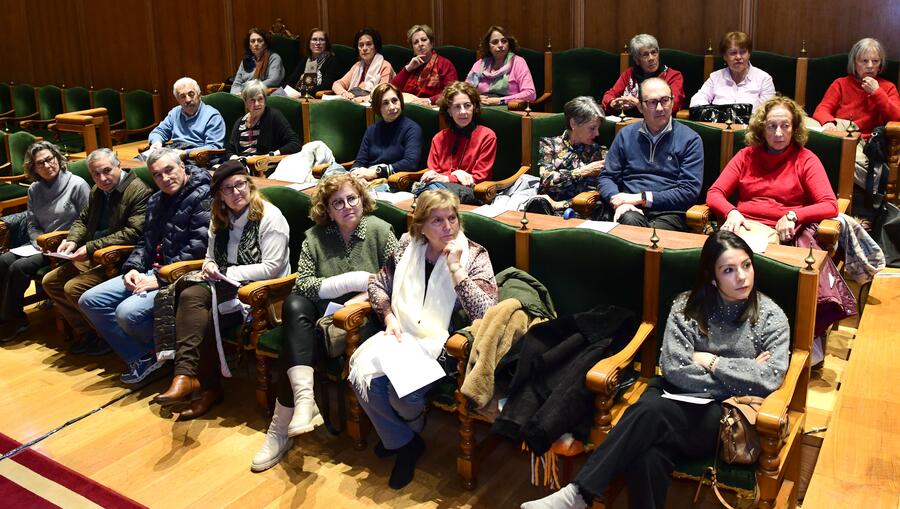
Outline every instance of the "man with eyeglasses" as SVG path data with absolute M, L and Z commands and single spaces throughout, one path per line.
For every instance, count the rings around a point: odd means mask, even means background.
M 603 214 L 605 219 L 628 225 L 686 231 L 685 211 L 697 202 L 703 177 L 703 147 L 700 137 L 693 130 L 672 120 L 673 100 L 671 89 L 663 79 L 650 78 L 641 83 L 638 106 L 644 120 L 624 127 L 615 138 L 609 150 L 604 169 L 599 176 L 599 191 L 605 207 Z
M 117 276 L 85 292 L 78 301 L 81 310 L 97 331 L 129 367 L 121 378 L 122 383 L 132 384 L 140 382 L 162 365 L 154 351 L 153 331 L 154 319 L 154 299 L 159 290 L 158 269 L 173 262 L 201 259 L 206 254 L 210 219 L 210 178 L 207 170 L 184 165 L 177 150 L 162 148 L 152 152 L 148 159 L 148 167 L 158 190 L 148 199 L 143 236 L 121 268 L 122 276 Z
M 223 118 L 219 111 L 203 102 L 200 97 L 202 93 L 197 82 L 190 77 L 183 77 L 176 81 L 173 87 L 173 93 L 179 105 L 173 108 L 158 126 L 153 129 L 149 136 L 150 150 L 161 147 L 168 142 L 172 141 L 172 147 L 181 151 L 200 149 L 222 149 L 225 141 L 226 128 Z
M 98 337 L 78 307 L 78 301 L 83 293 L 107 280 L 103 267 L 92 263 L 94 251 L 112 245 L 129 245 L 138 242 L 143 231 L 147 202 L 153 191 L 133 172 L 124 171 L 115 153 L 108 148 L 100 148 L 90 153 L 86 161 L 94 184 L 87 206 L 72 225 L 66 238 L 58 247 L 57 252 L 71 257 L 69 263 L 64 263 L 45 275 L 42 281 L 43 288 L 55 303 L 55 307 L 74 333 L 75 341 L 70 348 L 70 353 L 97 356 L 111 352 L 108 342 Z

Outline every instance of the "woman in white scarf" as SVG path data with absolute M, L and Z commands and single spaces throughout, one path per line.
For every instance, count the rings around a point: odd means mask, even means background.
M 350 380 L 362 406 L 382 440 L 374 449 L 378 457 L 397 456 L 389 481 L 391 488 L 400 489 L 412 480 L 416 463 L 426 447 L 418 433 L 423 429 L 427 392 L 434 379 L 413 390 L 397 391 L 387 375 L 392 359 L 385 352 L 397 350 L 397 343 L 418 345 L 422 351 L 415 350 L 422 365 L 435 362 L 442 352 L 454 314 L 461 312 L 468 323 L 481 317 L 497 301 L 497 287 L 488 253 L 483 247 L 467 239 L 462 232 L 458 210 L 459 198 L 447 190 L 425 191 L 418 198 L 410 231 L 401 238 L 395 257 L 369 281 L 369 294 L 373 308 L 385 324 L 385 330 L 364 342 L 350 360 Z M 403 369 L 408 372 L 424 372 L 428 369 L 412 369 L 407 364 Z
M 358 102 L 368 102 L 370 94 L 378 84 L 390 82 L 395 73 L 390 63 L 384 59 L 380 52 L 382 45 L 381 37 L 377 30 L 370 28 L 362 28 L 355 36 L 356 45 L 359 55 L 359 59 L 341 79 L 335 81 L 332 87 L 334 93 L 346 99 Z

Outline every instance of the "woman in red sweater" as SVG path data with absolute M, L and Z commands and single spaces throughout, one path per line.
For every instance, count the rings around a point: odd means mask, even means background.
M 746 137 L 747 147 L 741 150 L 729 163 L 707 193 L 707 203 L 714 214 L 725 219 L 720 229 L 737 233 L 751 228 L 750 221 L 757 221 L 775 229 L 781 244 L 819 248 L 814 237 L 819 221 L 838 216 L 837 200 L 822 164 L 816 155 L 804 147 L 807 137 L 803 109 L 789 98 L 777 96 L 767 101 L 753 113 Z M 812 363 L 816 365 L 824 359 L 823 337 L 830 325 L 857 312 L 855 300 L 830 257 L 820 274 L 815 333 L 819 349 L 814 348 Z M 735 205 L 728 201 L 730 197 L 737 195 Z
M 406 102 L 427 106 L 437 103 L 445 87 L 452 82 L 457 81 L 458 77 L 455 67 L 448 59 L 437 54 L 433 48 L 434 35 L 432 29 L 427 25 L 413 25 L 406 34 L 413 51 L 414 55 L 410 62 L 400 69 L 399 73 L 390 81 L 404 93 L 421 99 L 417 101 L 410 97 L 405 98 Z

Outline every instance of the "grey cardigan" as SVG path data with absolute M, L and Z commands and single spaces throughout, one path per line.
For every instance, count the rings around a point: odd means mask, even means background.
M 38 247 L 36 241 L 39 235 L 63 229 L 68 229 L 88 203 L 91 188 L 85 180 L 67 171 L 60 171 L 56 179 L 50 184 L 38 179 L 28 187 L 27 210 L 26 214 L 28 234 L 33 247 Z
M 273 88 L 279 87 L 284 78 L 285 74 L 281 57 L 276 53 L 270 51 L 268 67 L 265 76 L 260 78 L 265 86 Z M 233 94 L 240 94 L 245 83 L 253 78 L 253 71 L 247 72 L 243 69 L 243 60 L 239 65 L 234 77 L 234 81 L 230 91 Z

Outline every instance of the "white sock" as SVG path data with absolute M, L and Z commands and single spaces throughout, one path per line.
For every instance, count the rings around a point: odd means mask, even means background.
M 568 485 L 554 493 L 543 498 L 521 504 L 521 509 L 586 509 L 587 505 L 576 486 L 570 482 Z

